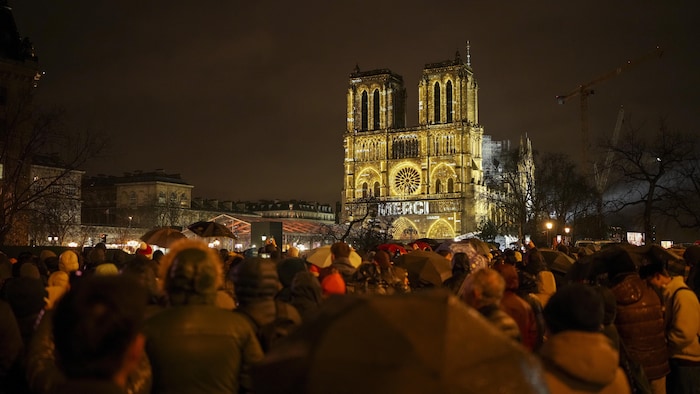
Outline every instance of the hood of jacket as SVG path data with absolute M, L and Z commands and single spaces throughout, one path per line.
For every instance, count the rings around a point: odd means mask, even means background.
M 647 285 L 636 273 L 627 275 L 623 280 L 612 287 L 611 289 L 616 299 L 617 305 L 628 305 L 636 303 L 643 297 L 644 289 Z
M 544 361 L 545 369 L 556 369 L 575 379 L 584 383 L 602 387 L 612 384 L 617 375 L 619 356 L 617 351 L 613 349 L 610 341 L 604 334 L 579 331 L 563 331 L 551 337 L 541 346 L 540 355 Z

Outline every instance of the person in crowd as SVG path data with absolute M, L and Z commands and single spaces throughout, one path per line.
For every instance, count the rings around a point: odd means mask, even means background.
M 700 393 L 700 304 L 696 295 L 685 283 L 682 276 L 671 277 L 660 261 L 644 266 L 640 271 L 640 276 L 661 292 L 664 302 L 666 313 L 666 337 L 670 354 L 670 366 L 671 370 L 666 380 L 667 393 L 681 394 Z
M 274 299 L 281 286 L 278 276 L 276 264 L 272 259 L 251 258 L 245 260 L 236 267 L 233 279 L 238 305 L 237 312 L 248 318 L 254 327 L 262 348 L 266 352 L 280 339 L 290 333 L 301 324 L 301 318 L 297 310 L 291 304 Z
M 216 252 L 203 243 L 195 240 L 184 239 L 173 244 L 161 263 L 165 291 L 171 306 L 149 318 L 145 323 L 146 351 L 151 363 L 153 372 L 153 393 L 235 393 L 252 391 L 248 369 L 252 364 L 262 359 L 263 354 L 252 325 L 245 316 L 215 307 L 216 294 L 222 280 L 220 259 Z
M 144 352 L 145 338 L 140 331 L 143 321 L 145 291 L 137 284 L 124 277 L 114 276 L 96 276 L 83 281 L 66 294 L 57 306 L 54 314 L 53 335 L 57 360 L 67 380 L 59 385 L 53 392 L 58 394 L 69 393 L 127 393 L 127 381 L 132 372 L 139 368 Z
M 164 295 L 159 286 L 156 275 L 151 267 L 143 263 L 137 259 L 133 259 L 125 264 L 121 272 L 122 275 L 131 277 L 141 285 L 147 291 L 147 297 L 145 313 L 145 317 L 149 318 L 162 310 L 166 305 L 166 300 Z
M 355 273 L 356 269 L 351 263 L 349 257 L 352 251 L 349 245 L 344 242 L 337 242 L 332 244 L 330 249 L 332 262 L 330 268 L 337 270 L 346 284 L 350 282 L 354 273 Z
M 514 319 L 501 309 L 500 304 L 502 298 L 506 287 L 505 281 L 501 275 L 495 270 L 488 268 L 484 268 L 476 271 L 465 279 L 462 297 L 464 302 L 474 308 L 483 316 L 496 327 L 502 331 L 505 335 L 518 342 L 522 342 L 521 332 L 517 324 Z
M 19 327 L 14 314 L 10 306 L 7 302 L 0 300 L 0 394 L 9 394 L 17 392 L 23 387 L 23 372 L 21 367 L 24 345 Z
M 640 365 L 655 394 L 665 393 L 666 384 L 665 380 L 670 370 L 665 335 L 663 304 L 656 291 L 640 278 L 635 265 L 630 256 L 627 252 L 622 251 L 609 257 L 609 268 L 607 276 L 610 283 L 610 288 L 615 297 L 617 306 L 615 322 L 622 344 L 631 362 Z
M 353 276 L 352 281 L 356 293 L 386 294 L 405 293 L 411 291 L 408 285 L 407 272 L 399 267 L 394 267 L 391 261 L 391 257 L 387 251 L 383 250 L 378 250 L 373 254 L 372 261 L 361 264 Z
M 459 289 L 461 288 L 462 284 L 471 271 L 471 265 L 466 253 L 462 252 L 454 253 L 452 260 L 452 276 L 443 282 L 443 286 L 450 290 L 453 294 L 458 295 Z
M 285 302 L 290 302 L 292 298 L 292 293 L 291 286 L 296 275 L 300 272 L 307 271 L 307 265 L 305 261 L 297 257 L 287 257 L 278 263 L 277 268 L 278 277 L 282 288 L 280 289 L 275 298 L 278 300 Z
M 494 269 L 501 274 L 505 282 L 505 288 L 503 296 L 500 302 L 500 308 L 513 318 L 518 325 L 520 332 L 523 346 L 531 351 L 535 350 L 542 342 L 542 338 L 538 329 L 536 318 L 532 308 L 529 303 L 518 295 L 517 292 L 519 283 L 518 274 L 514 266 L 507 264 L 494 265 Z
M 79 258 L 75 251 L 71 250 L 67 250 L 59 255 L 58 269 L 70 275 L 72 273 L 80 269 L 80 265 Z
M 694 291 L 697 297 L 700 298 L 700 245 L 690 245 L 684 252 L 683 257 L 686 263 L 690 268 L 686 282 L 689 288 Z
M 300 315 L 303 322 L 309 321 L 316 317 L 322 302 L 323 298 L 321 286 L 317 278 L 308 271 L 304 270 L 296 274 L 293 279 L 290 288 L 291 297 L 290 302 L 297 310 Z
M 53 308 L 61 297 L 68 291 L 70 287 L 68 274 L 62 271 L 56 271 L 51 274 L 48 279 L 48 284 L 46 288 L 47 295 L 46 304 L 45 308 L 48 310 Z
M 604 312 L 603 302 L 598 293 L 588 285 L 574 283 L 561 288 L 553 295 L 544 309 L 544 316 L 550 335 L 539 351 L 545 373 L 545 379 L 551 392 L 559 394 L 578 393 L 620 394 L 631 393 L 625 374 L 619 366 L 618 353 L 605 335 L 600 332 L 603 324 Z
M 153 253 L 153 248 L 145 242 L 141 241 L 138 248 L 136 249 L 135 254 L 138 255 L 144 256 L 151 261 Z
M 10 304 L 20 329 L 24 343 L 28 343 L 33 335 L 36 321 L 44 309 L 46 302 L 47 294 L 44 283 L 38 278 L 30 276 L 13 278 L 6 281 L 2 289 L 2 298 Z M 24 263 L 23 271 L 27 268 L 29 263 Z

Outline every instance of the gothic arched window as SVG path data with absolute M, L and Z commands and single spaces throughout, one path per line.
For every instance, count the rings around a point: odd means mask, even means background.
M 441 181 L 438 179 L 435 184 L 435 193 L 441 193 Z
M 362 198 L 367 198 L 368 196 L 368 185 L 366 182 L 362 184 Z
M 378 130 L 380 127 L 380 97 L 379 90 L 375 89 L 373 96 L 373 130 Z
M 446 86 L 446 122 L 448 123 L 452 123 L 453 121 L 453 113 L 452 115 L 453 107 L 453 94 L 452 85 L 451 81 L 447 81 Z
M 361 104 L 361 130 L 368 130 L 368 96 L 366 91 L 362 91 Z
M 440 107 L 441 103 L 440 90 L 440 86 L 439 82 L 436 82 L 434 86 L 434 123 L 440 123 L 440 112 L 441 114 Z
M 374 184 L 373 191 L 373 195 L 376 197 L 380 197 L 380 186 L 379 182 L 375 182 Z
M 451 177 L 450 179 L 449 177 L 447 187 L 447 192 L 449 193 L 453 193 L 454 191 L 454 181 Z

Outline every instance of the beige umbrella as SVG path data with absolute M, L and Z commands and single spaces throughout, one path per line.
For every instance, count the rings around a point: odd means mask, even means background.
M 479 314 L 444 289 L 402 295 L 379 297 L 346 295 L 328 299 L 323 305 L 317 317 L 305 323 L 271 350 L 262 361 L 253 367 L 251 373 L 256 393 L 329 393 L 340 394 L 361 393 L 368 394 L 407 393 L 548 393 L 540 367 L 534 356 L 507 337 Z
M 148 244 L 152 245 L 156 245 L 164 248 L 168 248 L 175 242 L 179 240 L 187 237 L 181 232 L 175 229 L 168 227 L 160 227 L 149 231 L 140 237 L 141 240 Z
M 314 249 L 309 252 L 306 258 L 308 262 L 313 264 L 320 268 L 324 268 L 330 266 L 332 262 L 331 257 L 330 245 L 325 245 Z M 360 266 L 362 262 L 362 257 L 353 250 L 352 250 L 349 257 L 350 263 L 356 268 Z

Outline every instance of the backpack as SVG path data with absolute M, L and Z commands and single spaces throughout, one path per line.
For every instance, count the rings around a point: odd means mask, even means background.
M 275 319 L 269 323 L 260 326 L 250 315 L 242 311 L 236 311 L 247 317 L 253 326 L 258 340 L 264 353 L 266 353 L 281 339 L 287 336 L 297 327 L 298 323 L 287 313 L 290 306 L 281 301 L 275 300 Z

